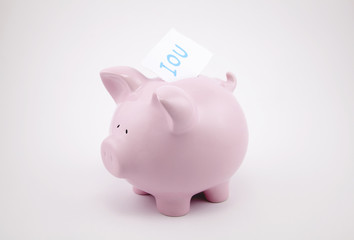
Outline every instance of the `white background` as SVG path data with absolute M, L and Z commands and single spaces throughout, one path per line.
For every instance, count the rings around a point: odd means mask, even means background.
M 354 87 L 354 1 L 155 1 L 24 1 L 8 0 L 0 2 L 0 233 L 0 239 L 320 239 L 354 239 Z M 225 71 L 233 71 L 239 80 L 235 95 L 244 109 L 249 124 L 250 138 L 249 150 L 243 165 L 232 179 L 230 200 L 219 204 L 211 204 L 200 198 L 193 199 L 190 213 L 183 217 L 167 217 L 158 213 L 152 197 L 135 195 L 125 180 L 114 178 L 104 168 L 100 158 L 100 143 L 106 136 L 115 105 L 101 82 L 98 74 L 101 69 L 114 65 L 126 65 L 135 67 L 150 77 L 154 75 L 142 68 L 140 63 L 147 53 L 172 27 L 213 52 L 214 57 L 202 74 L 225 79 Z

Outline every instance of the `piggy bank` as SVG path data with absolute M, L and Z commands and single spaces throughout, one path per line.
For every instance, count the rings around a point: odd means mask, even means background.
M 103 142 L 101 146 L 101 154 L 104 165 L 111 174 L 117 177 L 126 179 L 133 187 L 134 192 L 141 195 L 150 194 L 155 197 L 157 208 L 162 214 L 170 216 L 181 216 L 187 214 L 190 209 L 190 202 L 193 195 L 203 192 L 207 200 L 211 202 L 221 202 L 227 200 L 229 193 L 229 179 L 239 167 L 246 153 L 248 141 L 248 132 L 245 117 L 241 108 L 233 94 L 236 84 L 236 78 L 230 73 L 226 73 L 227 81 L 201 76 L 170 82 L 157 78 L 148 78 L 133 68 L 120 66 L 106 69 L 99 73 L 105 87 L 117 105 L 110 127 L 109 135 Z

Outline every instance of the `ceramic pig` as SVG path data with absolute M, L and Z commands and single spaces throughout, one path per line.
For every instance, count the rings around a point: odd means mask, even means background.
M 127 67 L 113 67 L 101 71 L 100 75 L 104 85 L 118 106 L 112 120 L 108 137 L 104 140 L 101 146 L 101 153 L 104 165 L 110 173 L 119 178 L 124 178 L 133 185 L 134 192 L 138 194 L 150 194 L 155 197 L 158 210 L 163 214 L 170 216 L 182 216 L 189 212 L 191 196 L 203 192 L 207 200 L 211 202 L 222 202 L 228 198 L 229 179 L 239 167 L 245 155 L 248 141 L 248 132 L 245 117 L 240 106 L 232 93 L 236 86 L 236 78 L 230 73 L 226 73 L 227 81 L 202 76 L 171 82 L 166 82 L 158 78 L 149 79 L 133 68 Z

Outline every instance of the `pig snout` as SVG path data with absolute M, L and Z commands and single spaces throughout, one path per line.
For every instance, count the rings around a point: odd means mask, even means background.
M 109 172 L 113 175 L 117 177 L 121 177 L 121 167 L 119 163 L 119 148 L 120 148 L 119 144 L 120 140 L 112 136 L 109 136 L 102 142 L 101 147 L 101 155 L 104 165 Z

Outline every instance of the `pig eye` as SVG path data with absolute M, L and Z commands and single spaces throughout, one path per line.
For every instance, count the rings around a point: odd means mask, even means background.
M 126 129 L 125 131 L 126 135 L 128 133 L 128 129 Z
M 120 126 L 120 124 L 118 124 L 117 127 L 118 129 Z

